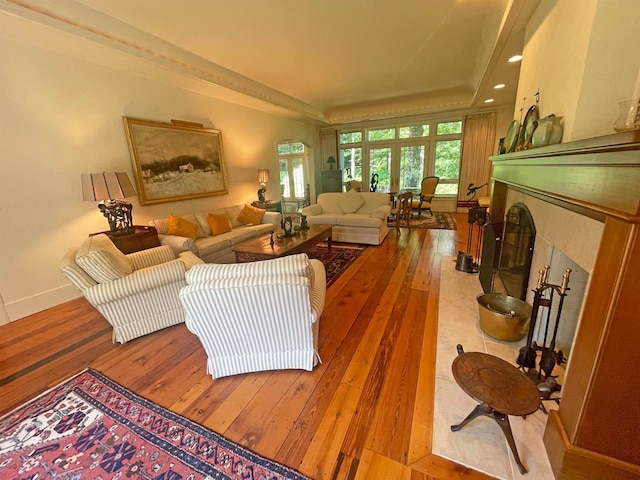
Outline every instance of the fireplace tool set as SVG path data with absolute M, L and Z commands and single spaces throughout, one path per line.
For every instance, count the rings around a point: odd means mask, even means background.
M 537 385 L 542 400 L 552 400 L 559 404 L 560 397 L 551 398 L 552 393 L 559 391 L 561 387 L 552 375 L 554 367 L 567 362 L 562 350 L 555 351 L 556 340 L 562 309 L 568 286 L 571 269 L 567 269 L 563 275 L 561 286 L 548 283 L 549 268 L 547 264 L 539 273 L 537 285 L 534 291 L 534 299 L 526 345 L 520 349 L 516 362 L 523 371 L 535 382 L 539 382 L 544 374 L 544 380 Z M 534 331 L 538 322 L 538 314 L 541 308 L 547 308 L 546 319 L 544 329 L 543 343 L 540 347 L 533 339 Z M 557 293 L 559 300 L 555 322 L 549 345 L 547 346 L 551 315 L 551 309 L 554 297 Z M 541 350 L 539 369 L 536 370 L 537 352 Z M 546 409 L 542 406 L 543 410 L 546 414 Z M 537 330 L 541 331 L 542 326 Z
M 468 209 L 468 219 L 469 229 L 467 243 L 467 248 L 466 252 L 459 251 L 456 262 L 456 270 L 471 273 L 478 273 L 480 254 L 482 250 L 483 230 L 488 221 L 488 213 L 486 208 L 478 207 Z M 475 259 L 471 254 L 471 249 L 474 225 L 478 225 L 478 238 L 476 246 L 476 254 Z M 467 195 L 473 195 L 471 199 L 475 198 L 477 190 L 487 185 L 486 182 L 483 186 L 475 187 L 472 182 L 469 186 Z

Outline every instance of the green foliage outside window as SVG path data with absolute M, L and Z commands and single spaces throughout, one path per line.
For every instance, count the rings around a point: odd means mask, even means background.
M 440 141 L 436 142 L 435 153 L 435 175 L 443 179 L 458 179 L 459 177 L 461 140 L 450 140 L 448 141 Z
M 455 121 L 453 122 L 438 123 L 437 128 L 437 135 L 458 134 L 462 133 L 462 121 Z
M 340 144 L 355 143 L 361 142 L 362 140 L 362 133 L 361 131 L 357 131 L 355 132 L 341 133 L 339 137 L 339 140 Z
M 371 141 L 390 140 L 395 139 L 395 128 L 385 128 L 387 129 L 368 130 L 368 140 Z

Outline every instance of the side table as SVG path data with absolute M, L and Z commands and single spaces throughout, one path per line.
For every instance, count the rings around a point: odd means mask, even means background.
M 142 226 L 134 225 L 135 232 L 133 234 L 116 236 L 109 231 L 92 233 L 88 236 L 93 236 L 99 234 L 106 234 L 121 252 L 127 254 L 132 253 L 150 248 L 156 247 L 161 245 L 158 236 L 156 228 L 152 226 Z
M 455 432 L 459 430 L 472 420 L 482 415 L 492 418 L 497 422 L 505 436 L 519 469 L 522 474 L 528 473 L 519 457 L 509 421 L 508 415 L 524 416 L 534 413 L 540 406 L 539 391 L 531 380 L 519 369 L 498 357 L 478 352 L 462 352 L 462 347 L 458 346 L 459 355 L 453 360 L 452 369 L 455 380 L 462 390 L 480 403 L 472 411 L 463 421 L 456 425 L 451 425 L 451 430 Z

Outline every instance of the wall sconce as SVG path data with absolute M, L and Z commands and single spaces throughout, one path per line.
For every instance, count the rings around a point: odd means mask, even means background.
M 266 183 L 270 182 L 270 173 L 269 169 L 258 169 L 257 181 L 260 183 L 260 188 L 257 193 L 258 197 L 258 202 L 262 203 L 262 204 L 266 203 L 266 196 L 265 198 L 266 190 Z
M 336 162 L 334 157 L 332 156 L 330 156 L 327 161 L 327 163 L 330 171 L 334 169 L 334 165 Z
M 127 175 L 125 172 L 109 173 L 81 174 L 82 184 L 83 200 L 88 201 L 100 201 L 98 208 L 109 221 L 110 230 L 112 235 L 117 236 L 131 234 L 135 232 L 132 222 L 132 205 L 122 200 L 127 197 L 136 196 L 136 192 Z

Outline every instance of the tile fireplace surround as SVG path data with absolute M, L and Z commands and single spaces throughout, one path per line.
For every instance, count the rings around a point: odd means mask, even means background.
M 603 223 L 602 235 L 586 293 L 559 409 L 550 412 L 544 433 L 544 444 L 556 479 L 630 480 L 640 478 L 640 380 L 635 369 L 640 363 L 640 318 L 638 297 L 640 281 L 640 132 L 636 131 L 561 144 L 492 157 L 494 186 L 491 207 L 492 218 L 505 218 L 508 192 L 514 190 L 591 218 Z M 578 237 L 580 231 L 569 233 Z

